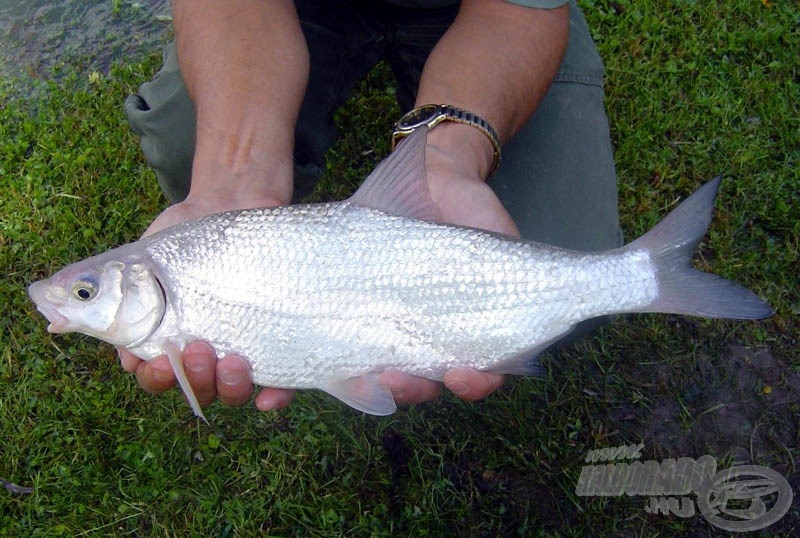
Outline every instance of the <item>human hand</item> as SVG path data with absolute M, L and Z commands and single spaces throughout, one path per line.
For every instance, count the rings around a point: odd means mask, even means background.
M 195 148 L 192 166 L 190 193 L 186 200 L 167 209 L 148 227 L 147 235 L 182 221 L 222 211 L 287 204 L 291 198 L 293 186 L 293 150 L 297 118 L 307 85 L 309 68 L 308 49 L 293 2 L 240 2 L 234 8 L 227 2 L 204 2 L 199 10 L 198 1 L 175 1 L 172 7 L 176 43 L 181 75 L 194 105 L 195 119 Z M 245 402 L 253 392 L 247 362 L 236 357 L 217 358 L 209 345 L 194 341 L 185 347 L 182 358 L 186 375 L 201 405 L 206 405 L 217 397 L 224 403 L 234 405 Z M 126 371 L 135 372 L 140 385 L 149 392 L 159 393 L 176 384 L 174 374 L 165 356 L 143 362 L 125 350 L 120 350 L 121 364 Z M 274 407 L 289 404 L 292 392 L 264 389 L 255 400 Z M 236 39 L 230 39 L 232 28 L 236 29 Z

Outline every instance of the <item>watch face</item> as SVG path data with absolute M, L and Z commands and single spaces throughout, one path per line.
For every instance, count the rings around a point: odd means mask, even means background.
M 438 105 L 432 104 L 424 105 L 409 112 L 398 121 L 397 128 L 410 129 L 426 124 L 436 116 L 438 112 Z

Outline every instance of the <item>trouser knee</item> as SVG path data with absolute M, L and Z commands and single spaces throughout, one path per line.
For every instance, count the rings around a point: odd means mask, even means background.
M 167 198 L 174 203 L 183 200 L 188 195 L 191 179 L 191 173 L 195 142 L 195 113 L 193 104 L 181 76 L 173 43 L 165 49 L 163 66 L 152 81 L 144 83 L 136 94 L 129 96 L 125 103 L 125 111 L 131 128 L 140 138 L 141 147 L 145 158 L 150 166 L 154 169 L 160 185 Z

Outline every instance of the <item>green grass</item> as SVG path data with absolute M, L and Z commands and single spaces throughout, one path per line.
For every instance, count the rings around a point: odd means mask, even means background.
M 89 84 L 86 73 L 67 78 L 33 103 L 12 98 L 13 84 L 0 101 L 0 297 L 5 313 L 0 319 L 0 478 L 32 489 L 31 494 L 0 490 L 0 536 L 336 536 L 713 535 L 718 531 L 698 515 L 688 519 L 647 514 L 643 497 L 586 498 L 574 493 L 587 450 L 644 441 L 644 459 L 711 454 L 724 467 L 747 462 L 767 465 L 785 475 L 800 496 L 798 406 L 800 391 L 798 258 L 800 254 L 800 11 L 794 2 L 696 2 L 582 1 L 607 67 L 608 107 L 616 150 L 623 224 L 627 237 L 640 235 L 703 181 L 719 173 L 725 176 L 711 228 L 696 260 L 699 266 L 742 283 L 765 297 L 777 309 L 774 318 L 756 323 L 702 321 L 676 316 L 644 315 L 619 319 L 592 338 L 547 354 L 544 379 L 511 379 L 498 393 L 478 404 L 463 403 L 449 396 L 381 419 L 360 414 L 317 392 L 304 392 L 287 410 L 271 413 L 214 405 L 206 412 L 211 425 L 199 424 L 177 390 L 156 398 L 141 391 L 132 377 L 122 372 L 111 347 L 80 335 L 52 336 L 24 293 L 27 284 L 65 264 L 136 238 L 165 204 L 123 117 L 121 101 L 157 68 L 157 57 L 130 63 Z M 331 152 L 328 178 L 315 198 L 343 198 L 388 150 L 388 130 L 397 112 L 387 71 L 374 72 L 339 117 L 343 139 Z M 800 516 L 796 508 L 769 530 L 777 536 L 798 532 Z

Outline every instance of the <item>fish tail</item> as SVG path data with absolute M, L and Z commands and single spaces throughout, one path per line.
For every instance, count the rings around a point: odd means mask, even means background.
M 649 232 L 625 247 L 630 250 L 647 249 L 656 269 L 658 285 L 658 297 L 648 306 L 638 311 L 683 314 L 711 318 L 748 319 L 762 319 L 775 313 L 767 303 L 754 293 L 724 278 L 695 269 L 691 262 L 694 251 L 707 230 L 721 177 L 716 177 L 701 187 L 669 214 Z

